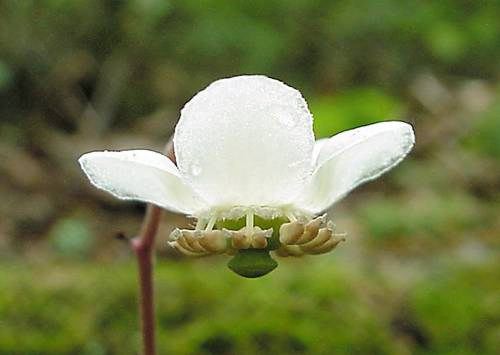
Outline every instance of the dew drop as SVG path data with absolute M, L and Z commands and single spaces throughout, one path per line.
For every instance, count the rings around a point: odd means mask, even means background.
M 199 162 L 193 162 L 190 166 L 190 171 L 193 176 L 199 176 L 201 174 L 202 170 L 201 166 L 200 166 Z
M 296 117 L 287 109 L 283 107 L 277 107 L 274 111 L 273 115 L 276 117 L 280 124 L 288 128 L 293 128 L 296 124 Z

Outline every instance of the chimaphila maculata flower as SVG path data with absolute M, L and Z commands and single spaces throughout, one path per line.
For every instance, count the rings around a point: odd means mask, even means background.
M 252 75 L 218 80 L 194 96 L 183 108 L 174 135 L 174 144 L 177 166 L 164 155 L 148 150 L 110 151 L 93 152 L 83 155 L 79 161 L 83 170 L 94 185 L 122 199 L 148 202 L 172 211 L 183 213 L 197 219 L 193 230 L 175 229 L 170 236 L 170 245 L 185 255 L 196 256 L 224 253 L 234 256 L 227 265 L 235 272 L 246 277 L 259 277 L 273 270 L 278 265 L 269 252 L 281 256 L 296 256 L 326 253 L 335 248 L 344 237 L 335 231 L 334 225 L 321 213 L 357 186 L 379 176 L 399 163 L 415 144 L 412 126 L 403 122 L 391 121 L 373 124 L 340 133 L 328 139 L 321 139 L 315 142 L 312 127 L 313 118 L 301 93 L 279 81 L 264 76 Z

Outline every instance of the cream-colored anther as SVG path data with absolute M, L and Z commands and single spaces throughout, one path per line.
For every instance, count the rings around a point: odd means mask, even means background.
M 170 234 L 169 239 L 171 240 L 168 244 L 180 252 L 186 255 L 191 256 L 197 256 L 207 254 L 201 247 L 197 248 L 193 248 L 193 246 L 188 242 L 184 236 L 186 231 L 180 230 L 181 229 L 176 229 Z M 188 232 L 193 232 L 192 230 Z
M 235 231 L 224 229 L 225 232 L 230 234 L 232 248 L 237 250 L 242 249 L 247 249 L 251 248 L 262 249 L 267 247 L 267 239 L 271 237 L 273 232 L 273 229 L 262 230 L 260 227 L 253 227 L 250 233 L 248 227 L 244 227 L 239 230 Z
M 285 257 L 293 256 L 296 257 L 302 256 L 305 254 L 304 252 L 299 246 L 295 245 L 281 245 L 275 252 L 278 256 Z
M 271 237 L 272 237 L 273 229 L 271 228 L 272 229 L 263 230 L 258 227 L 254 227 L 254 231 L 252 235 L 252 244 L 251 242 L 252 247 L 258 249 L 262 249 L 266 248 L 268 244 L 267 239 Z
M 170 235 L 169 238 L 172 242 L 168 244 L 174 247 L 178 250 L 182 252 L 183 251 L 189 251 L 193 252 L 198 253 L 199 251 L 193 249 L 185 239 L 182 230 L 176 228 Z
M 252 244 L 252 239 L 248 236 L 245 234 L 246 230 L 246 228 L 242 228 L 242 229 L 235 231 L 227 229 L 223 229 L 224 233 L 228 233 L 230 242 L 232 248 L 237 250 L 242 249 L 249 249 Z
M 178 243 L 178 241 L 170 241 L 172 242 L 168 242 L 168 243 L 171 247 L 175 249 L 181 253 L 187 256 L 202 256 L 207 255 L 207 253 L 201 252 L 196 252 L 189 249 L 184 248 L 181 244 Z
M 282 243 L 279 249 L 274 252 L 278 255 L 283 257 L 292 256 L 301 256 L 305 254 L 315 255 L 329 252 L 335 248 L 340 242 L 345 241 L 345 233 L 334 233 L 334 225 L 331 221 L 325 222 L 325 216 L 321 216 L 305 225 L 304 232 L 300 238 L 296 239 L 294 245 L 287 245 Z
M 214 230 L 210 231 L 190 230 L 183 230 L 175 229 L 170 235 L 170 240 L 169 245 L 185 255 L 192 256 L 200 256 L 223 252 L 227 248 L 226 241 L 226 235 L 221 231 Z
M 266 238 L 262 235 L 258 236 L 253 236 L 251 246 L 256 249 L 264 249 L 266 246 L 267 248 L 267 238 Z
M 224 252 L 227 248 L 227 234 L 220 230 L 213 230 L 211 231 L 206 231 L 202 232 L 201 236 L 198 240 L 199 245 L 209 252 L 214 253 L 220 253 Z
M 283 224 L 280 228 L 280 243 L 287 245 L 299 245 L 307 243 L 315 239 L 318 233 L 319 229 L 325 226 L 326 214 L 314 219 L 305 224 L 299 221 L 295 221 L 288 223 Z
M 282 244 L 287 245 L 291 245 L 296 244 L 296 241 L 301 237 L 304 232 L 304 224 L 297 221 L 293 221 L 295 222 L 285 223 L 280 226 L 279 233 L 279 239 Z
M 315 238 L 317 237 L 320 228 L 324 226 L 325 222 L 326 215 L 323 215 L 312 220 L 306 224 L 304 228 L 304 232 L 302 235 L 296 242 L 298 245 L 307 243 L 311 241 Z
M 231 244 L 234 249 L 246 249 L 250 248 L 252 242 L 252 238 L 245 233 L 246 231 L 246 227 L 243 228 L 237 231 L 233 231 L 225 230 L 228 231 L 231 235 Z
M 322 245 L 329 240 L 332 236 L 332 230 L 328 228 L 320 228 L 315 238 L 308 242 L 304 244 L 300 245 L 300 248 L 307 253 L 310 251 L 315 249 Z
M 181 235 L 182 237 L 182 231 L 180 229 L 176 228 L 170 233 L 168 240 L 169 238 L 169 241 L 176 241 Z
M 314 255 L 327 253 L 336 248 L 339 243 L 345 241 L 345 238 L 338 238 L 332 237 L 327 241 L 323 244 L 313 249 L 308 252 L 310 254 L 314 254 Z
M 182 236 L 178 238 L 177 242 L 186 248 L 186 249 L 191 250 L 195 252 L 206 253 L 207 251 L 204 247 L 200 245 L 199 240 L 200 240 L 202 236 L 202 232 L 197 230 L 182 230 Z

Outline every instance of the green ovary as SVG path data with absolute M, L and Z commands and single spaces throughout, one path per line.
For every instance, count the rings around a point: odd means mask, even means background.
M 272 237 L 268 239 L 268 244 L 266 248 L 262 249 L 251 248 L 238 250 L 236 254 L 228 263 L 228 267 L 234 272 L 241 276 L 249 278 L 255 278 L 263 276 L 267 274 L 276 268 L 278 264 L 270 255 L 270 251 L 280 248 L 279 235 L 279 229 L 282 224 L 289 221 L 284 218 L 277 218 L 269 220 L 254 216 L 254 226 L 258 226 L 264 230 L 271 228 L 273 229 Z M 224 228 L 232 230 L 238 230 L 246 226 L 246 220 L 244 217 L 237 220 L 222 220 L 217 222 L 217 228 Z
M 241 249 L 237 253 L 227 264 L 230 269 L 239 275 L 248 278 L 255 278 L 263 276 L 267 274 L 276 268 L 278 264 L 270 255 L 268 250 L 262 249 Z

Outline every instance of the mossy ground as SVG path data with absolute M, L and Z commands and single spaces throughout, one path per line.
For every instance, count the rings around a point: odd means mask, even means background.
M 244 279 L 229 272 L 224 264 L 200 260 L 188 262 L 166 262 L 159 259 L 155 278 L 158 309 L 158 339 L 159 353 L 192 354 L 402 354 L 418 353 L 450 354 L 461 348 L 461 354 L 493 354 L 498 350 L 500 330 L 500 308 L 498 303 L 500 268 L 498 261 L 480 266 L 460 265 L 444 262 L 407 282 L 384 277 L 377 268 L 349 267 L 332 256 L 292 262 L 282 262 L 278 271 L 256 280 Z M 136 354 L 140 339 L 137 327 L 136 300 L 136 269 L 133 263 L 92 264 L 66 263 L 29 264 L 14 262 L 0 266 L 0 354 Z

